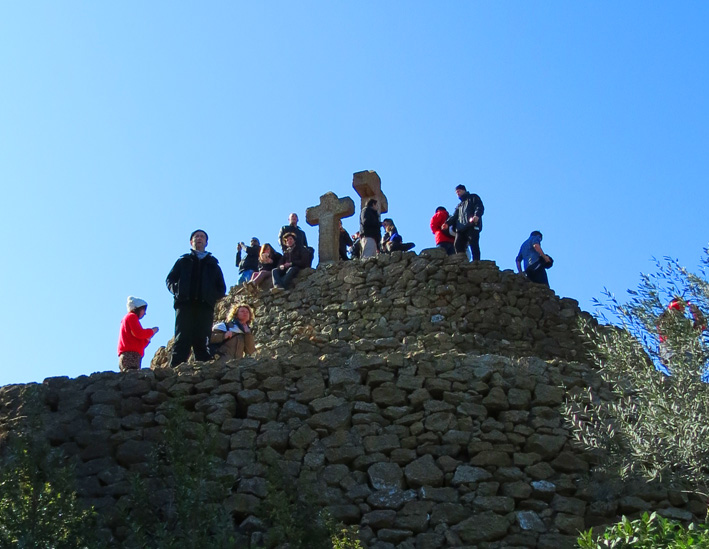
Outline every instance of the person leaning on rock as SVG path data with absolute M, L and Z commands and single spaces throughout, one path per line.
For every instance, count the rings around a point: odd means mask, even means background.
M 170 362 L 170 366 L 174 367 L 184 362 L 189 358 L 190 350 L 194 351 L 195 359 L 199 361 L 211 360 L 211 356 L 208 349 L 208 342 L 213 319 L 214 307 L 217 301 L 225 295 L 226 289 L 224 278 L 218 260 L 205 250 L 208 240 L 208 234 L 202 230 L 195 230 L 190 237 L 191 251 L 178 259 L 166 278 L 166 285 L 174 297 L 174 307 L 176 312 L 174 345 Z
M 535 230 L 531 232 L 530 236 L 521 246 L 518 254 L 516 258 L 516 263 L 519 274 L 523 272 L 530 281 L 550 287 L 546 271 L 554 261 L 549 256 L 545 254 L 541 247 L 541 242 L 543 237 L 540 231 Z M 524 262 L 524 272 L 522 266 L 522 262 Z
M 455 235 L 454 246 L 457 253 L 466 253 L 466 249 L 469 245 L 471 252 L 473 261 L 479 261 L 481 257 L 479 243 L 480 233 L 482 230 L 482 217 L 484 213 L 484 206 L 482 201 L 478 195 L 473 193 L 469 193 L 464 185 L 457 185 L 456 192 L 460 201 L 454 212 L 441 227 L 444 231 L 452 226 L 455 231 Z
M 123 319 L 120 326 L 118 346 L 119 368 L 121 372 L 140 369 L 144 350 L 150 342 L 153 336 L 159 331 L 159 327 L 147 328 L 143 328 L 139 320 L 145 316 L 147 308 L 147 302 L 139 298 L 130 295 L 127 300 L 127 307 L 128 313 Z
M 215 349 L 214 354 L 226 357 L 228 359 L 241 359 L 245 354 L 252 355 L 255 351 L 255 343 L 252 326 L 254 318 L 253 309 L 248 304 L 242 303 L 231 308 L 225 322 L 216 323 L 213 327 L 210 342 Z

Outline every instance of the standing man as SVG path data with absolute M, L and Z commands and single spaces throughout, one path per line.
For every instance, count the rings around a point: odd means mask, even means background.
M 250 246 L 246 246 L 243 242 L 237 243 L 236 265 L 238 268 L 239 274 L 237 282 L 238 286 L 250 280 L 252 274 L 258 270 L 258 263 L 260 251 L 260 243 L 258 238 L 253 237 L 250 242 Z M 242 252 L 245 248 L 245 256 L 242 260 Z
M 289 216 L 289 225 L 284 226 L 279 230 L 278 241 L 285 252 L 284 235 L 288 233 L 294 233 L 296 240 L 296 245 L 308 248 L 307 238 L 305 233 L 297 224 L 299 219 L 297 213 L 291 213 Z
M 380 214 L 377 208 L 377 200 L 372 198 L 367 202 L 360 215 L 360 258 L 364 259 L 370 257 L 374 257 L 379 250 L 381 235 L 381 227 Z
M 542 235 L 540 231 L 535 230 L 531 232 L 530 236 L 521 246 L 518 254 L 516 258 L 516 264 L 519 273 L 524 273 L 530 281 L 541 284 L 549 287 L 548 277 L 545 270 L 552 264 L 552 260 L 549 256 L 545 254 L 541 247 Z M 522 268 L 522 261 L 524 261 L 524 272 Z
M 174 345 L 169 366 L 174 367 L 184 362 L 189 358 L 190 350 L 194 350 L 196 360 L 203 361 L 212 359 L 207 347 L 212 325 L 215 302 L 225 295 L 226 287 L 222 271 L 216 258 L 205 250 L 208 240 L 207 232 L 197 229 L 190 236 L 191 251 L 178 259 L 166 279 L 167 287 L 174 297 L 174 307 L 176 312 Z
M 445 231 L 452 225 L 456 233 L 454 244 L 456 253 L 465 253 L 468 245 L 471 251 L 473 261 L 479 261 L 481 257 L 479 245 L 480 233 L 482 229 L 482 217 L 484 213 L 484 206 L 482 201 L 478 195 L 473 193 L 469 193 L 464 185 L 458 185 L 456 188 L 456 193 L 460 200 L 453 214 L 441 227 Z

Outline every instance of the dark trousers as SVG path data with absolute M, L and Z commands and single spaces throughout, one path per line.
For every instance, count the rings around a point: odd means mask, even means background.
M 466 253 L 466 247 L 469 246 L 471 251 L 473 261 L 480 261 L 481 255 L 479 245 L 480 231 L 475 229 L 473 226 L 469 226 L 456 233 L 454 245 L 456 253 Z
M 297 275 L 300 269 L 299 267 L 292 266 L 285 270 L 282 270 L 278 268 L 273 269 L 272 274 L 273 283 L 274 287 L 276 286 L 280 286 L 287 290 L 293 278 Z
M 212 359 L 207 347 L 213 320 L 213 307 L 203 303 L 183 303 L 176 307 L 174 347 L 173 345 L 170 367 L 174 367 L 188 360 L 191 350 L 194 350 L 196 361 L 206 361 Z
M 540 260 L 528 266 L 526 270 L 525 269 L 525 274 L 530 281 L 549 287 L 548 277 L 546 272 L 546 268 L 544 268 L 542 260 Z
M 437 243 L 437 247 L 444 249 L 448 255 L 452 255 L 456 253 L 455 248 L 453 243 L 449 242 L 442 242 L 438 244 Z

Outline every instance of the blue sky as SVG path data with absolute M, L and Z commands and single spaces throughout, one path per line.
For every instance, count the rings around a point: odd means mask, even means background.
M 669 255 L 694 268 L 707 241 L 709 151 L 709 50 L 706 37 L 709 5 L 701 2 L 287 2 L 43 2 L 0 3 L 0 183 L 3 197 L 0 223 L 6 247 L 0 277 L 6 313 L 0 319 L 0 385 L 117 369 L 116 342 L 127 295 L 138 295 L 150 303 L 143 325 L 162 328 L 146 351 L 145 367 L 156 349 L 174 334 L 174 312 L 164 279 L 177 257 L 188 250 L 189 233 L 200 226 L 210 234 L 208 249 L 220 260 L 229 286 L 236 282 L 235 246 L 253 236 L 272 243 L 291 210 L 299 214 L 310 241 L 317 242 L 317 230 L 304 224 L 304 212 L 327 191 L 353 197 L 352 172 L 377 170 L 399 231 L 420 250 L 434 244 L 427 224 L 437 206 L 455 207 L 455 185 L 462 183 L 482 197 L 486 208 L 481 255 L 511 269 L 520 244 L 534 228 L 544 232 L 543 248 L 556 259 L 549 280 L 558 295 L 576 298 L 587 311 L 604 286 L 619 295 L 638 284 L 638 274 L 652 269 L 651 257 Z M 352 233 L 358 223 L 351 217 L 344 225 Z

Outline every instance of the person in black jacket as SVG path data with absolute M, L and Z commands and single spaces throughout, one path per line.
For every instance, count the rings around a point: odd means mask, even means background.
M 223 275 L 217 259 L 205 250 L 208 240 L 208 234 L 202 230 L 195 230 L 190 237 L 191 251 L 178 259 L 165 280 L 167 287 L 174 297 L 174 307 L 176 312 L 174 345 L 169 366 L 174 367 L 184 362 L 189 358 L 190 350 L 194 351 L 195 359 L 199 361 L 211 360 L 211 356 L 207 347 L 212 325 L 214 308 L 217 301 L 225 295 L 226 287 Z
M 299 220 L 297 213 L 291 213 L 289 216 L 289 225 L 284 226 L 279 230 L 278 241 L 281 245 L 282 249 L 285 250 L 284 237 L 287 233 L 291 233 L 295 235 L 296 242 L 297 246 L 308 247 L 307 237 L 305 233 L 297 224 Z
M 237 243 L 236 266 L 238 267 L 239 275 L 237 282 L 238 286 L 250 280 L 252 274 L 258 270 L 258 264 L 260 249 L 260 243 L 258 238 L 253 237 L 250 242 L 250 246 L 246 246 L 243 242 Z M 244 248 L 246 252 L 242 260 L 242 251 Z
M 344 228 L 341 219 L 339 222 L 339 253 L 340 259 L 346 261 L 350 259 L 348 255 L 348 249 L 353 246 L 353 240 Z
M 360 216 L 360 248 L 361 252 L 360 256 L 362 259 L 375 256 L 379 249 L 381 234 L 381 227 L 380 214 L 377 208 L 377 199 L 370 199 L 362 210 Z
M 464 185 L 458 185 L 455 189 L 460 201 L 454 212 L 442 226 L 442 230 L 447 230 L 449 226 L 453 227 L 456 233 L 454 245 L 456 253 L 465 253 L 468 245 L 472 254 L 473 261 L 479 261 L 481 257 L 479 245 L 479 239 L 482 228 L 482 217 L 484 213 L 484 207 L 482 201 L 478 195 L 469 193 Z
M 270 291 L 275 292 L 282 291 L 288 288 L 291 282 L 302 268 L 306 268 L 309 264 L 308 251 L 303 246 L 299 246 L 296 242 L 296 235 L 293 233 L 286 233 L 283 237 L 283 243 L 284 252 L 277 268 L 272 269 L 273 289 Z

